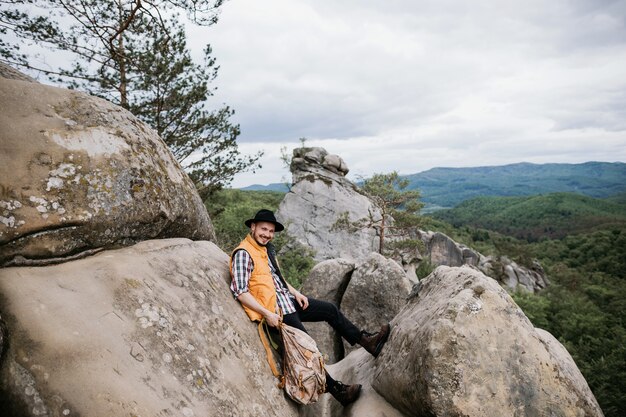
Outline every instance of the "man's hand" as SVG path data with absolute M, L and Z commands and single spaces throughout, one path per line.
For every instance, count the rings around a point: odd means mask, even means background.
M 245 306 L 253 310 L 258 313 L 265 318 L 268 324 L 273 327 L 278 327 L 279 323 L 281 319 L 280 315 L 272 312 L 263 307 L 249 292 L 245 292 L 240 294 L 237 299 Z
M 295 294 L 293 294 L 295 298 L 298 303 L 302 308 L 304 311 L 309 305 L 308 298 L 298 291 L 295 291 Z
M 264 317 L 269 326 L 278 328 L 281 318 L 278 314 L 267 311 L 268 312 L 264 314 Z

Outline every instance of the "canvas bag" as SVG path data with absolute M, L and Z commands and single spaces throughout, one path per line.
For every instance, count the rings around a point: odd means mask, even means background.
M 319 351 L 315 342 L 308 334 L 296 328 L 287 325 L 281 322 L 279 328 L 283 342 L 283 374 L 279 373 L 263 327 L 264 319 L 259 325 L 259 333 L 267 354 L 267 359 L 274 375 L 280 380 L 279 387 L 283 388 L 290 398 L 301 404 L 307 404 L 316 402 L 321 394 L 326 391 L 326 378 L 323 357 Z

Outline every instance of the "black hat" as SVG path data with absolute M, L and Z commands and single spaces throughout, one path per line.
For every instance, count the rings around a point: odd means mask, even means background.
M 261 222 L 269 222 L 275 224 L 275 231 L 278 232 L 284 230 L 284 226 L 276 220 L 273 212 L 266 209 L 262 209 L 258 211 L 253 219 L 249 219 L 245 221 L 245 226 L 250 227 L 252 223 Z

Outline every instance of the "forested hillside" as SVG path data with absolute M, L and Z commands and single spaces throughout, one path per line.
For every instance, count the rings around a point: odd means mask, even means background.
M 445 221 L 455 226 L 471 226 L 495 231 L 518 238 L 534 241 L 544 238 L 559 238 L 576 233 L 593 231 L 599 227 L 622 226 L 626 224 L 626 206 L 622 203 L 571 193 L 555 193 L 551 194 L 520 197 L 480 197 L 465 201 L 453 209 L 436 211 L 430 215 L 436 218 Z
M 462 168 L 436 168 L 416 174 L 405 176 L 410 182 L 409 189 L 418 188 L 422 194 L 422 200 L 430 206 L 453 207 L 465 200 L 480 196 L 521 196 L 560 192 L 574 192 L 593 197 L 607 197 L 620 193 L 626 192 L 626 163 L 587 162 L 582 164 L 541 164 L 521 163 L 502 166 Z

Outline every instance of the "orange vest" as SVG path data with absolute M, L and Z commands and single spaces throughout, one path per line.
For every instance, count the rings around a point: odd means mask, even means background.
M 232 253 L 234 255 L 235 252 L 242 249 L 246 250 L 251 257 L 253 262 L 253 268 L 248 286 L 250 294 L 264 307 L 270 311 L 277 312 L 276 292 L 273 279 L 269 265 L 269 259 L 266 247 L 258 245 L 249 233 L 246 237 Z M 261 321 L 263 316 L 250 308 L 243 306 L 246 313 L 252 321 Z M 231 254 L 230 264 L 231 276 L 232 274 L 232 256 Z

